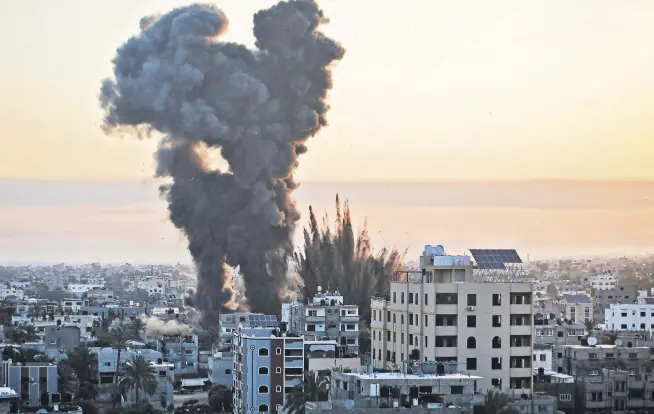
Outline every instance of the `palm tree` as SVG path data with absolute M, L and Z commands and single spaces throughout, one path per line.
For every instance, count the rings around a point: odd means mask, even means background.
M 140 403 L 140 391 L 142 390 L 151 396 L 155 392 L 157 387 L 156 372 L 155 370 L 147 359 L 140 355 L 136 355 L 123 364 L 124 375 L 120 382 L 121 386 L 125 391 L 134 390 L 136 398 L 136 403 Z
M 67 359 L 62 359 L 58 365 L 59 393 L 64 394 L 68 394 L 75 395 L 79 387 L 79 379 L 73 369 L 71 363 L 71 361 Z
M 592 322 L 594 321 L 586 320 L 585 319 L 584 324 L 589 336 L 592 335 L 593 332 L 595 328 L 595 324 Z
M 141 334 L 145 329 L 145 324 L 142 319 L 141 319 L 137 317 L 133 317 L 129 322 L 129 333 L 132 338 L 132 339 L 139 340 L 141 339 Z
M 511 407 L 507 407 L 509 400 L 508 396 L 498 391 L 489 390 L 486 395 L 484 404 L 483 409 L 484 414 L 519 414 L 519 411 Z
M 310 371 L 304 373 L 303 384 L 293 387 L 287 398 L 287 401 L 284 407 L 288 414 L 304 414 L 305 406 L 306 401 L 317 401 L 325 398 L 328 394 L 327 387 L 331 379 L 325 373 L 319 372 L 317 376 L 315 372 Z
M 70 366 L 72 370 L 76 375 L 80 382 L 97 383 L 96 377 L 98 361 L 96 354 L 90 352 L 88 347 L 83 346 L 74 349 L 70 352 L 67 360 L 65 360 Z
M 112 327 L 109 332 L 109 341 L 113 348 L 117 349 L 117 358 L 115 366 L 115 370 L 113 382 L 114 386 L 114 398 L 113 400 L 114 408 L 118 401 L 119 389 L 119 384 L 118 380 L 120 365 L 120 359 L 122 350 L 125 348 L 126 344 L 129 339 L 128 333 L 125 328 L 121 322 Z

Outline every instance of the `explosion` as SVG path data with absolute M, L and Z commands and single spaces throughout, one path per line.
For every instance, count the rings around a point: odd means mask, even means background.
M 279 313 L 280 295 L 286 284 L 288 258 L 293 254 L 292 236 L 300 214 L 290 194 L 297 186 L 294 177 L 299 155 L 307 151 L 306 142 L 327 124 L 326 94 L 332 86 L 330 65 L 344 56 L 345 48 L 317 30 L 327 20 L 314 0 L 282 1 L 254 15 L 255 49 L 219 40 L 228 27 L 228 19 L 222 11 L 212 5 L 198 4 L 176 9 L 164 15 L 143 18 L 140 23 L 141 31 L 120 47 L 113 61 L 113 79 L 104 80 L 99 99 L 105 114 L 103 128 L 106 133 L 140 138 L 159 137 L 156 177 L 172 177 L 172 183 L 161 188 L 168 203 L 170 219 L 188 237 L 188 248 L 196 264 L 198 282 L 194 305 L 202 312 L 204 325 L 215 324 L 219 311 L 232 311 L 234 294 L 231 284 L 231 267 L 237 267 L 243 276 L 249 306 L 254 312 Z M 229 171 L 212 170 L 207 156 L 216 148 L 229 166 Z

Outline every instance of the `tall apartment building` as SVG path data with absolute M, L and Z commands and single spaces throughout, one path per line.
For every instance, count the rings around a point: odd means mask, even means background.
M 288 332 L 295 332 L 303 335 L 306 340 L 336 340 L 341 346 L 345 347 L 347 353 L 358 353 L 359 347 L 359 310 L 357 305 L 350 305 L 344 304 L 344 297 L 338 292 L 322 292 L 318 286 L 318 293 L 311 299 L 307 298 L 289 303 L 282 304 L 282 321 L 288 323 Z
M 372 298 L 372 362 L 375 369 L 397 369 L 402 366 L 402 362 L 411 359 L 441 362 L 457 361 L 459 371 L 483 377 L 478 387 L 483 390 L 493 388 L 502 390 L 513 389 L 520 393 L 529 392 L 532 378 L 532 329 L 533 317 L 532 283 L 474 282 L 473 273 L 475 266 L 468 256 L 445 256 L 426 249 L 420 259 L 421 271 L 404 273 L 396 276 L 396 280 L 390 284 L 390 291 L 387 298 Z M 494 280 L 486 273 L 485 279 Z
M 234 358 L 234 412 L 246 413 L 253 412 L 266 412 L 277 413 L 282 412 L 286 396 L 294 386 L 301 384 L 304 373 L 304 342 L 302 337 L 283 334 L 276 329 L 270 328 L 247 328 L 239 327 L 234 334 L 233 346 Z

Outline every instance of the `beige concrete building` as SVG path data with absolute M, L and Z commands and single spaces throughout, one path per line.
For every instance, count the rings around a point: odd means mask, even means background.
M 477 268 L 469 256 L 450 256 L 431 254 L 426 250 L 420 260 L 421 271 L 399 273 L 390 286 L 389 295 L 385 298 L 373 298 L 371 303 L 372 313 L 372 361 L 374 369 L 397 370 L 402 366 L 402 362 L 411 359 L 441 362 L 456 361 L 458 371 L 482 377 L 479 381 L 479 389 L 484 390 L 492 388 L 519 393 L 530 393 L 532 370 L 532 337 L 533 312 L 531 283 L 474 282 L 473 273 Z

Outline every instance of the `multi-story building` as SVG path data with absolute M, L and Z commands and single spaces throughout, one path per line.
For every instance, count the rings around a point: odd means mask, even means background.
M 580 403 L 581 407 L 575 412 L 590 413 L 604 413 L 608 414 L 621 413 L 647 413 L 654 412 L 654 376 L 645 374 L 640 371 L 626 370 L 617 370 L 604 368 L 599 370 L 597 375 L 577 379 L 579 392 L 581 396 Z
M 18 364 L 16 365 L 12 364 L 7 367 L 7 386 L 12 389 L 19 395 L 24 404 L 30 407 L 50 406 L 53 402 L 52 395 L 58 393 L 58 366 L 51 364 L 45 364 L 41 362 L 35 362 L 22 365 Z
M 91 347 L 89 351 L 97 355 L 98 363 L 98 378 L 100 384 L 112 384 L 114 374 L 115 374 L 118 355 L 117 349 L 109 347 L 102 348 L 96 347 Z M 141 355 L 153 364 L 162 364 L 163 360 L 161 352 L 149 349 L 123 349 L 121 352 L 119 366 L 121 366 L 130 359 L 137 355 Z
M 304 351 L 303 338 L 290 333 L 285 334 L 276 329 L 270 328 L 247 328 L 239 327 L 235 333 L 233 342 L 234 362 L 234 412 L 248 413 L 253 412 L 267 412 L 278 413 L 282 412 L 286 396 L 294 386 L 301 384 L 304 373 Z
M 424 254 L 420 259 L 421 272 L 403 272 L 390 285 L 390 292 L 386 298 L 373 298 L 371 303 L 372 313 L 372 364 L 375 369 L 396 369 L 409 359 L 416 359 L 428 361 L 456 361 L 460 371 L 483 377 L 480 381 L 479 388 L 485 390 L 492 388 L 503 390 L 511 389 L 517 392 L 529 392 L 532 378 L 532 328 L 533 330 L 532 283 L 486 282 L 473 282 L 473 264 L 468 256 L 449 256 Z
M 620 347 L 613 345 L 597 345 L 595 346 L 566 346 L 564 349 L 564 373 L 575 376 L 577 379 L 591 377 L 598 377 L 603 368 L 616 369 L 624 370 L 630 372 L 641 372 L 650 366 L 650 347 Z
M 63 309 L 66 313 L 75 313 L 80 312 L 82 308 L 88 306 L 88 300 L 73 298 L 68 299 L 61 300 L 61 305 Z
M 566 295 L 563 294 L 564 318 L 571 323 L 577 323 L 592 322 L 594 317 L 593 312 L 593 305 L 590 298 L 585 295 Z
M 623 285 L 621 284 L 612 289 L 596 290 L 593 307 L 594 313 L 594 320 L 602 322 L 605 318 L 605 310 L 609 308 L 611 304 L 628 304 L 637 302 L 638 294 L 637 286 L 631 285 Z
M 25 297 L 24 291 L 21 289 L 10 285 L 0 284 L 0 300 L 3 300 L 8 297 L 12 296 L 22 301 Z
M 209 378 L 214 385 L 223 385 L 228 387 L 232 387 L 233 381 L 234 356 L 233 352 L 227 352 L 219 351 L 210 356 L 208 362 Z
M 175 374 L 190 374 L 198 372 L 199 364 L 199 355 L 198 348 L 199 340 L 197 335 L 193 334 L 181 335 L 176 337 L 164 336 L 160 336 L 157 342 L 157 351 L 162 352 L 165 360 L 174 364 Z
M 646 332 L 651 335 L 654 328 L 654 304 L 635 303 L 637 304 L 611 304 L 605 312 L 605 329 L 615 331 L 633 331 Z
M 234 333 L 238 330 L 239 326 L 246 328 L 255 328 L 259 327 L 268 328 L 277 328 L 278 324 L 277 315 L 267 315 L 255 313 L 243 312 L 235 312 L 237 313 L 221 314 L 220 317 L 220 342 L 223 344 L 231 344 Z
M 58 357 L 62 353 L 66 353 L 80 346 L 80 329 L 76 326 L 49 326 L 45 328 L 44 341 L 45 352 L 51 357 Z
M 317 372 L 325 370 L 348 370 L 352 372 L 360 372 L 361 368 L 361 360 L 357 354 L 347 353 L 343 346 L 332 340 L 312 341 L 304 340 L 304 350 L 305 360 L 304 367 L 306 371 L 313 372 Z
M 166 294 L 167 285 L 167 281 L 163 279 L 155 278 L 146 278 L 138 282 L 138 288 L 144 290 L 148 292 L 149 296 L 164 295 Z
M 359 314 L 357 305 L 346 305 L 342 295 L 338 292 L 322 292 L 320 286 L 317 293 L 312 299 L 306 298 L 290 303 L 282 304 L 282 321 L 288 323 L 288 331 L 298 333 L 304 336 L 305 340 L 317 340 L 322 339 L 338 341 L 345 348 L 348 353 L 358 353 L 359 347 Z
M 596 290 L 605 290 L 614 289 L 618 285 L 618 281 L 616 277 L 609 271 L 604 271 L 602 274 L 589 277 L 588 280 L 592 288 Z

